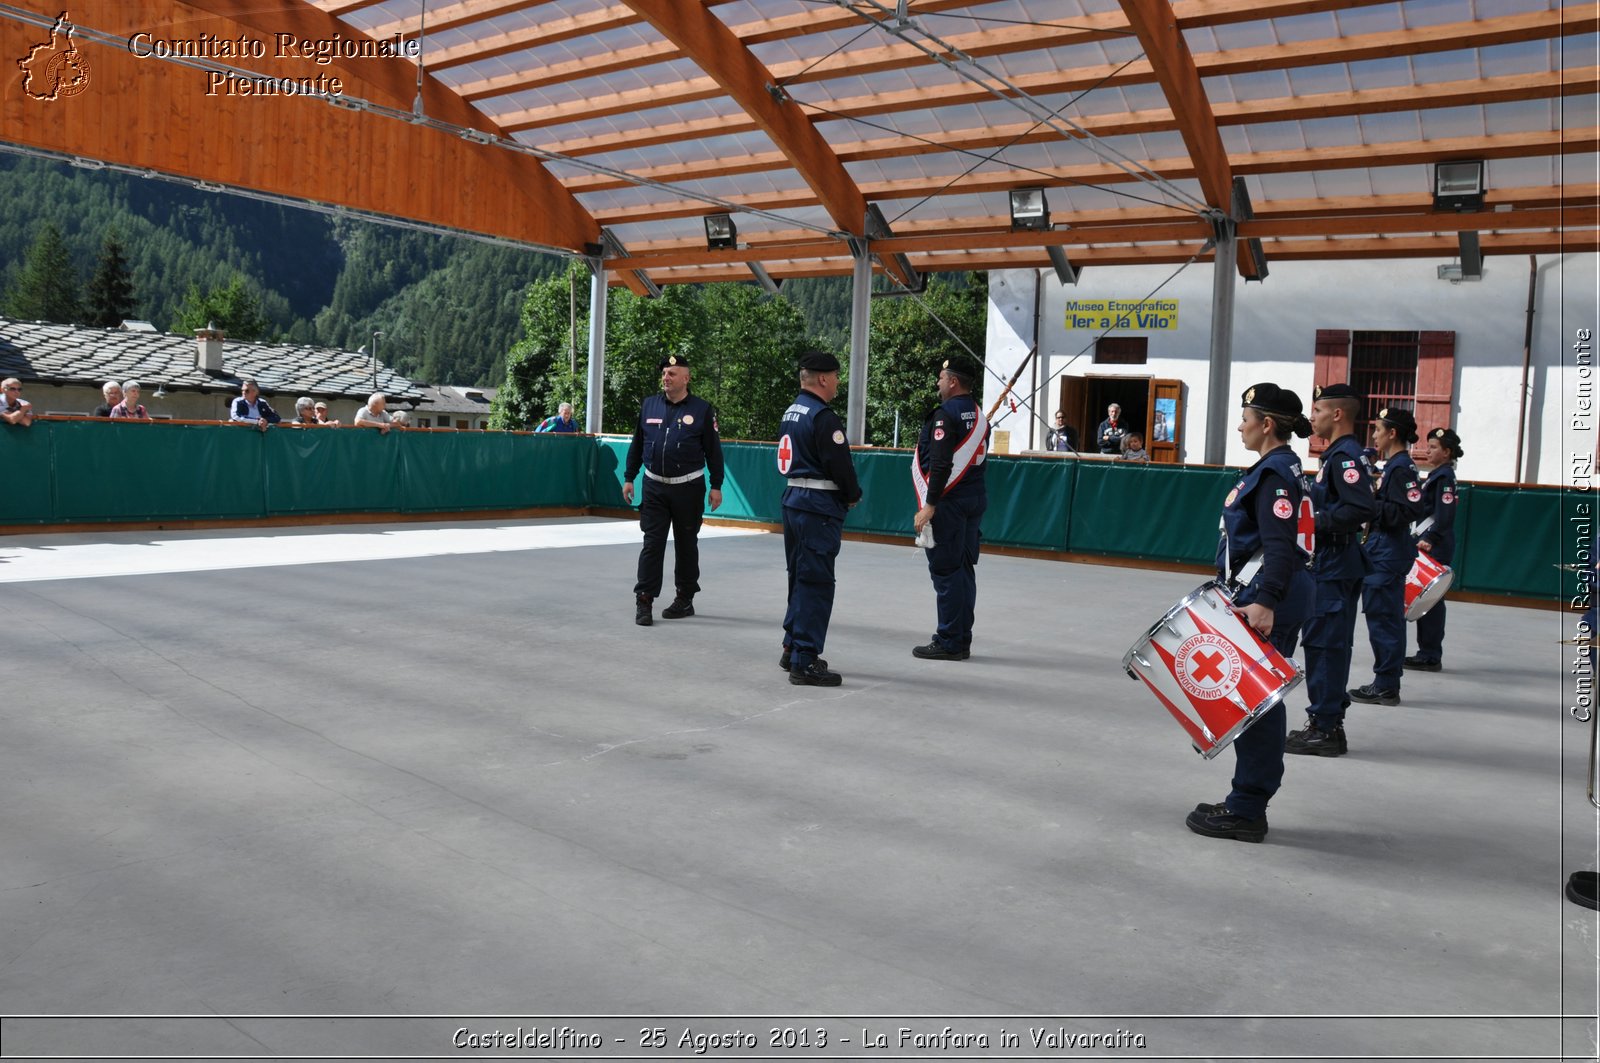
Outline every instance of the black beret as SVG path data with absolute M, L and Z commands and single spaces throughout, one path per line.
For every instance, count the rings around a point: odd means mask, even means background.
M 841 365 L 835 356 L 827 352 L 814 350 L 808 352 L 802 356 L 799 362 L 799 369 L 814 372 L 840 372 Z
M 963 378 L 970 383 L 977 380 L 981 372 L 981 367 L 973 360 L 965 356 L 955 355 L 943 360 L 940 369 L 946 371 Z
M 1242 406 L 1257 409 L 1265 413 L 1277 415 L 1291 421 L 1296 420 L 1303 415 L 1303 403 L 1296 393 L 1269 382 L 1253 385 L 1242 393 Z
M 1437 427 L 1429 432 L 1427 438 L 1437 440 L 1443 448 L 1457 458 L 1463 457 L 1464 452 L 1461 446 L 1461 441 L 1457 433 L 1450 429 L 1441 427 Z
M 1408 444 L 1416 441 L 1417 437 L 1415 417 L 1411 411 L 1403 408 L 1384 408 L 1378 412 L 1376 419 L 1386 424 L 1397 433 L 1402 440 Z
M 1337 383 L 1328 385 L 1319 386 L 1313 390 L 1313 401 L 1347 398 L 1362 400 L 1363 396 L 1350 385 L 1346 383 Z
M 678 367 L 689 368 L 688 362 L 686 356 L 676 354 L 664 355 L 657 367 L 664 370 L 669 367 Z

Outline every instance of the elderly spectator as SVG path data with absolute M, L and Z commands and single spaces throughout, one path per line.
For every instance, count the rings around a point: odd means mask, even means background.
M 574 418 L 574 410 L 572 404 L 568 402 L 564 402 L 559 405 L 558 415 L 546 418 L 538 424 L 535 431 L 539 433 L 577 433 L 579 430 Z
M 386 410 L 386 395 L 382 393 L 375 393 L 370 396 L 368 403 L 357 411 L 354 421 L 355 426 L 369 426 L 378 427 L 381 433 L 387 433 L 394 419 Z
M 114 419 L 129 419 L 150 420 L 149 414 L 139 402 L 142 387 L 137 380 L 128 380 L 120 389 L 124 396 L 121 402 L 111 410 L 109 416 Z
M 110 418 L 112 409 L 123 401 L 123 387 L 116 381 L 107 381 L 102 386 L 104 403 L 92 412 L 95 417 Z
M 296 418 L 294 424 L 300 426 L 316 426 L 321 424 L 317 417 L 314 400 L 309 397 L 300 397 L 296 403 Z
M 398 427 L 405 428 L 410 427 L 409 412 L 402 410 L 397 410 L 391 416 L 391 423 L 393 427 Z
M 260 395 L 259 388 L 254 378 L 246 377 L 241 380 L 241 395 L 232 402 L 230 409 L 230 420 L 234 422 L 255 422 L 263 432 L 271 424 L 278 424 L 282 419 Z
M 314 405 L 314 411 L 316 419 L 319 424 L 330 426 L 340 426 L 340 421 L 329 418 L 329 411 L 328 404 L 324 401 L 318 400 Z
M 0 401 L 0 419 L 8 424 L 26 427 L 31 426 L 34 416 L 31 404 L 20 396 L 21 383 L 18 378 L 12 377 L 0 382 L 0 393 L 4 394 Z

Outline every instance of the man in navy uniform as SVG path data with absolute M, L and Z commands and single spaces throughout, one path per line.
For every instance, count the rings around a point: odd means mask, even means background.
M 841 419 L 828 405 L 838 394 L 840 364 L 833 355 L 812 350 L 800 360 L 800 392 L 782 416 L 777 451 L 778 472 L 787 478 L 782 505 L 788 588 L 781 667 L 789 671 L 789 681 L 796 685 L 838 686 L 843 680 L 822 658 L 835 592 L 835 561 L 841 545 L 842 525 L 849 509 L 858 503 L 862 495 Z
M 1374 658 L 1374 681 L 1347 693 L 1354 702 L 1398 706 L 1406 643 L 1404 591 L 1405 579 L 1416 557 L 1416 547 L 1410 535 L 1410 526 L 1425 515 L 1422 491 L 1416 467 L 1407 448 L 1417 440 L 1415 419 L 1410 410 L 1390 407 L 1380 410 L 1371 427 L 1372 442 L 1384 463 L 1373 490 L 1377 509 L 1362 547 L 1370 569 L 1363 582 L 1362 600 Z
M 1353 426 L 1363 404 L 1360 395 L 1348 384 L 1332 384 L 1315 390 L 1310 421 L 1314 433 L 1329 442 L 1310 490 L 1315 516 L 1315 550 L 1313 558 L 1314 604 L 1303 630 L 1307 689 L 1310 700 L 1306 727 L 1288 734 L 1285 753 L 1337 757 L 1349 751 L 1343 726 L 1358 596 L 1368 568 L 1358 541 L 1360 529 L 1377 513 L 1371 482 Z
M 706 478 L 709 473 L 709 508 L 714 511 L 721 505 L 724 468 L 715 409 L 705 400 L 689 393 L 690 370 L 684 355 L 669 355 L 660 362 L 662 392 L 644 400 L 626 460 L 623 494 L 627 503 L 633 503 L 633 481 L 643 466 L 645 479 L 640 506 L 640 522 L 644 540 L 637 567 L 636 598 L 636 623 L 644 627 L 653 624 L 652 602 L 661 592 L 667 533 L 670 525 L 675 541 L 675 599 L 661 614 L 666 620 L 694 616 L 693 598 L 699 589 L 698 533 L 702 524 L 706 497 Z
M 963 358 L 945 359 L 937 380 L 940 403 L 922 427 L 910 470 L 919 506 L 912 521 L 920 541 L 931 526 L 932 546 L 924 545 L 936 597 L 938 626 L 929 644 L 913 647 L 913 655 L 926 660 L 964 660 L 970 657 L 976 595 L 975 567 L 979 556 L 981 519 L 988 503 L 983 473 L 990 427 L 972 394 L 980 367 Z

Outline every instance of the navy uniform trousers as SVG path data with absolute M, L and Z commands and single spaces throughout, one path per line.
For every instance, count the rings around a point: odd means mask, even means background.
M 703 521 L 707 481 L 702 476 L 681 484 L 664 484 L 646 477 L 643 482 L 639 518 L 644 541 L 639 557 L 634 593 L 656 598 L 661 593 L 668 528 L 672 530 L 675 546 L 674 584 L 678 595 L 688 599 L 700 590 L 698 579 L 700 572 L 697 537 Z
M 1361 578 L 1325 578 L 1315 574 L 1315 598 L 1311 615 L 1304 624 L 1303 633 L 1309 704 L 1308 713 L 1317 729 L 1327 732 L 1340 727 L 1349 704 L 1347 694 L 1358 603 L 1363 582 Z
M 825 644 L 835 593 L 835 563 L 841 547 L 842 523 L 838 518 L 785 506 L 783 510 L 784 539 L 788 579 L 788 606 L 784 619 L 785 645 L 790 649 L 792 669 L 803 669 L 814 661 Z
M 1236 761 L 1231 791 L 1225 803 L 1237 816 L 1254 819 L 1265 816 L 1268 803 L 1280 787 L 1284 773 L 1287 709 L 1281 699 L 1278 704 L 1263 714 L 1233 742 Z M 1282 604 L 1275 612 L 1273 632 L 1268 641 L 1287 658 L 1294 654 L 1302 620 L 1283 608 Z
M 1369 635 L 1374 656 L 1374 684 L 1380 691 L 1396 691 L 1400 689 L 1406 643 L 1404 589 L 1406 573 L 1376 569 L 1364 579 L 1362 589 L 1362 608 L 1366 615 Z
M 957 651 L 970 649 L 977 591 L 975 570 L 980 550 L 980 522 L 987 505 L 987 496 L 982 493 L 944 495 L 937 504 L 931 521 L 935 546 L 925 551 L 936 596 L 937 629 L 933 638 L 944 650 Z

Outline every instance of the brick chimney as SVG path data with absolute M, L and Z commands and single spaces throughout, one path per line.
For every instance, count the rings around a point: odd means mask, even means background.
M 207 327 L 196 331 L 197 346 L 196 361 L 197 368 L 205 372 L 221 372 L 223 363 L 223 349 L 224 333 L 212 322 Z

